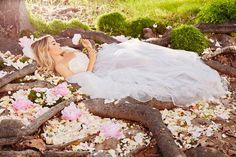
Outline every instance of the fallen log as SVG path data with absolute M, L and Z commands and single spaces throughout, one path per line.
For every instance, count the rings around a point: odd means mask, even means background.
M 11 91 L 16 91 L 22 89 L 22 90 L 26 90 L 28 89 L 37 87 L 38 88 L 51 88 L 55 86 L 53 85 L 48 82 L 44 81 L 36 81 L 34 82 L 20 83 L 8 84 L 4 86 L 1 88 L 0 89 L 0 93 Z
M 41 152 L 33 150 L 27 149 L 29 150 L 19 151 L 0 151 L 0 156 L 9 157 L 87 157 L 89 154 L 89 152 L 85 151 L 77 152 L 67 151 L 61 152 L 63 151 L 46 151 L 41 153 Z
M 93 31 L 89 30 L 77 29 L 68 29 L 60 33 L 60 36 L 64 37 L 68 37 L 72 38 L 74 35 L 75 34 L 81 34 L 82 38 L 91 39 L 95 41 L 96 42 L 101 43 L 105 43 L 109 44 L 114 43 L 120 43 L 120 41 L 119 41 L 114 38 L 109 36 L 102 32 Z
M 226 65 L 221 63 L 217 61 L 209 60 L 203 60 L 205 63 L 206 64 L 212 68 L 216 70 L 221 73 L 226 74 L 231 76 L 236 77 L 236 68 L 231 67 L 230 65 Z
M 107 104 L 102 103 L 100 99 L 94 99 L 90 100 L 86 100 L 84 101 L 83 102 L 90 112 L 98 116 L 104 117 L 115 118 L 134 121 L 139 122 L 146 127 L 151 131 L 155 139 L 157 139 L 157 144 L 160 149 L 161 152 L 164 157 L 186 157 L 186 156 L 178 147 L 174 141 L 173 137 L 171 133 L 163 122 L 162 119 L 160 111 L 158 109 L 154 109 L 150 107 L 138 104 L 133 104 L 127 103 L 119 104 L 105 103 Z
M 40 152 L 32 150 L 27 150 L 23 151 L 0 151 L 0 156 L 9 157 L 40 157 L 42 156 Z
M 200 32 L 207 33 L 223 33 L 221 34 L 227 33 L 231 33 L 236 32 L 236 23 L 227 23 L 223 24 L 199 24 L 194 26 L 202 31 Z
M 35 62 L 32 64 L 28 65 L 25 67 L 12 73 L 8 74 L 1 78 L 0 83 L 0 88 L 12 81 L 19 78 L 23 77 L 34 72 L 37 68 L 37 66 Z
M 217 56 L 221 54 L 236 54 L 236 46 L 228 46 L 220 49 L 218 49 L 212 53 L 205 54 L 201 57 L 205 60 L 210 59 Z

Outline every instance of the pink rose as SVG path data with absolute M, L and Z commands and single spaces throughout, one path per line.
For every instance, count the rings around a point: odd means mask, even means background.
M 74 103 L 72 103 L 67 107 L 66 107 L 61 111 L 62 115 L 62 118 L 66 120 L 75 120 L 79 119 L 79 118 L 82 114 L 79 108 L 78 109 Z
M 64 96 L 70 93 L 70 91 L 67 87 L 66 83 L 63 83 L 58 85 L 52 89 L 52 93 L 56 96 Z
M 112 122 L 110 122 L 105 124 L 101 127 L 100 132 L 107 138 L 113 138 L 120 139 L 123 135 L 123 134 L 119 125 Z
M 33 102 L 32 102 L 29 100 L 25 98 L 17 98 L 12 104 L 12 108 L 13 106 L 14 110 L 25 110 L 33 106 Z

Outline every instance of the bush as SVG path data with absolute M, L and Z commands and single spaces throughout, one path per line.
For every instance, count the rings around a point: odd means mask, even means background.
M 77 19 L 71 19 L 67 24 L 67 26 L 65 27 L 70 28 L 80 28 L 85 30 L 89 30 L 89 26 L 85 24 L 84 24 Z
M 127 24 L 126 19 L 121 13 L 117 12 L 113 12 L 113 13 L 104 14 L 99 17 L 98 18 L 96 24 L 96 28 L 101 31 L 108 33 L 112 35 L 118 35 L 125 34 L 126 30 L 126 28 Z
M 231 36 L 235 38 L 236 40 L 236 33 L 231 33 Z
M 198 52 L 196 53 L 200 54 L 202 53 L 204 49 L 208 47 L 208 42 L 204 37 L 204 35 L 200 32 L 201 31 L 193 26 L 186 25 L 182 25 L 174 29 L 173 30 L 171 34 L 171 46 L 176 49 L 185 49 L 183 50 Z
M 236 20 L 236 0 L 212 0 L 204 6 L 200 12 L 198 13 L 197 18 L 197 23 L 221 23 L 225 21 Z
M 68 29 L 67 28 L 67 26 L 66 22 L 65 22 L 61 20 L 56 19 L 52 20 L 52 21 L 48 23 L 49 32 L 47 33 L 51 34 L 55 34 L 53 35 L 58 34 L 64 30 Z
M 128 27 L 128 30 L 127 35 L 129 36 L 136 37 L 134 38 L 139 37 L 140 37 L 142 33 L 143 29 L 143 28 L 153 26 L 154 23 L 155 25 L 155 21 L 151 19 L 146 17 L 141 17 L 143 18 L 139 18 L 133 21 L 131 21 Z
M 69 21 L 68 22 L 57 19 L 54 20 L 50 22 L 47 22 L 36 16 L 37 15 L 30 14 L 30 21 L 32 25 L 36 30 L 33 34 L 36 37 L 38 37 L 44 34 L 57 34 L 69 28 L 82 28 L 80 29 L 88 30 L 89 28 L 89 26 L 80 22 L 78 19 L 72 19 Z

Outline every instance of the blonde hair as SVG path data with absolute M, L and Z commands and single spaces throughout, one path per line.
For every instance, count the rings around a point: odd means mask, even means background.
M 52 57 L 49 53 L 49 44 L 48 39 L 53 36 L 47 35 L 36 40 L 31 46 L 35 55 L 35 58 L 37 63 L 41 70 L 49 72 L 54 72 L 55 64 L 55 63 Z

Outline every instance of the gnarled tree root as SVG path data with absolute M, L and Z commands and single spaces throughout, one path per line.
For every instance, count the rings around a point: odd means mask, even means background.
M 121 104 L 111 104 L 113 103 L 102 104 L 100 99 L 94 99 L 92 100 L 87 100 L 83 101 L 83 102 L 90 112 L 96 115 L 103 117 L 115 118 L 129 120 L 139 122 L 150 130 L 155 138 L 157 139 L 157 144 L 163 156 L 164 157 L 186 157 L 186 156 L 178 147 L 174 141 L 173 137 L 171 133 L 163 122 L 162 119 L 161 114 L 158 109 L 154 109 L 150 107 L 138 104 L 123 103 Z

